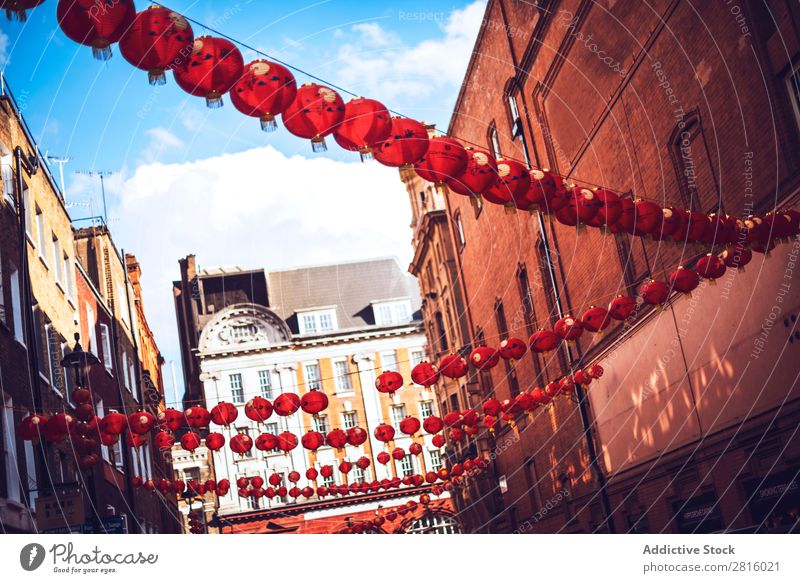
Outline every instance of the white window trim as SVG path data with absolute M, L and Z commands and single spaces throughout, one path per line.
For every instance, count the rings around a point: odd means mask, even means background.
M 397 298 L 399 299 L 372 302 L 373 313 L 375 320 L 377 326 L 405 324 L 412 321 L 413 317 L 413 311 L 410 298 Z M 390 311 L 390 317 L 388 321 L 381 315 L 381 310 L 385 308 Z M 402 317 L 398 315 L 398 309 L 403 307 L 406 315 Z
M 297 312 L 298 327 L 300 334 L 322 334 L 338 330 L 338 323 L 335 306 L 302 310 Z M 320 317 L 327 314 L 331 320 L 331 328 L 328 330 L 322 330 L 320 324 Z M 309 317 L 313 318 L 315 327 L 313 330 L 307 327 L 304 317 Z

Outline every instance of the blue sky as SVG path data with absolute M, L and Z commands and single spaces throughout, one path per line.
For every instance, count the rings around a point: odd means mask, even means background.
M 178 276 L 177 259 L 194 252 L 201 266 L 233 265 L 272 268 L 393 255 L 405 266 L 411 256 L 408 199 L 396 172 L 376 163 L 360 164 L 358 156 L 341 151 L 330 138 L 327 154 L 313 154 L 309 144 L 280 128 L 274 134 L 261 132 L 258 120 L 240 115 L 226 97 L 223 109 L 207 109 L 202 99 L 183 94 L 168 73 L 166 86 L 150 87 L 145 73 L 130 66 L 116 50 L 110 62 L 94 61 L 89 48 L 74 44 L 57 28 L 54 0 L 47 0 L 22 23 L 0 20 L 0 65 L 43 152 L 73 158 L 65 167 L 66 195 L 73 219 L 102 213 L 98 181 L 74 171 L 99 170 L 115 172 L 107 182 L 109 222 L 117 247 L 136 254 L 142 264 L 146 311 L 167 362 L 168 401 L 175 399 L 169 378 L 170 361 L 175 362 L 179 394 L 183 391 L 170 282 Z M 391 109 L 446 128 L 483 14 L 486 0 L 464 1 L 351 2 L 338 0 L 302 2 L 175 0 L 167 5 L 234 38 L 356 93 L 380 100 Z M 252 51 L 242 49 L 246 62 L 258 56 Z M 149 4 L 141 0 L 135 4 L 140 11 Z M 193 24 L 197 36 L 208 32 Z M 297 72 L 298 83 L 310 80 Z

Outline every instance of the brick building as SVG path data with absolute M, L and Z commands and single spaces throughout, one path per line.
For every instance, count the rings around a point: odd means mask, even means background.
M 155 380 L 155 405 L 162 403 L 160 356 L 142 310 L 138 277 L 134 286 L 127 281 L 128 272 L 105 227 L 74 230 L 63 196 L 47 168 L 4 78 L 0 78 L 0 152 L 2 156 L 2 195 L 0 199 L 0 391 L 3 399 L 0 420 L 2 463 L 0 467 L 0 525 L 5 532 L 84 532 L 102 527 L 127 528 L 129 532 L 179 532 L 174 500 L 154 505 L 153 493 L 131 492 L 129 478 L 147 472 L 171 477 L 170 459 L 150 454 L 149 445 L 129 452 L 127 446 L 102 447 L 102 462 L 83 472 L 78 470 L 71 440 L 57 443 L 23 441 L 18 434 L 18 423 L 31 412 L 74 414 L 74 373 L 60 364 L 75 346 L 75 333 L 79 333 L 83 347 L 101 359 L 87 380 L 93 391 L 98 416 L 111 407 L 132 413 L 142 404 L 140 388 L 145 366 Z M 21 161 L 19 173 L 15 154 L 18 147 Z
M 313 453 L 299 446 L 289 452 L 252 450 L 245 456 L 236 455 L 226 446 L 211 456 L 216 480 L 226 478 L 233 484 L 241 477 L 281 475 L 286 486 L 288 473 L 296 470 L 302 477 L 300 487 L 306 485 L 305 470 L 330 465 L 335 469 L 331 478 L 317 477 L 316 486 L 388 479 L 439 470 L 442 465 L 441 452 L 424 433 L 411 438 L 397 431 L 389 448 L 403 448 L 405 457 L 380 465 L 376 456 L 387 447 L 375 438 L 373 428 L 382 421 L 396 426 L 408 415 L 421 419 L 438 411 L 432 390 L 410 385 L 391 396 L 375 390 L 375 378 L 382 370 L 395 370 L 408 380 L 412 366 L 424 359 L 425 341 L 419 317 L 419 295 L 414 280 L 402 272 L 395 260 L 386 259 L 276 271 L 225 269 L 197 270 L 192 256 L 181 261 L 182 280 L 174 283 L 179 330 L 186 329 L 184 298 L 191 297 L 193 288 L 201 291 L 193 298 L 190 317 L 202 327 L 188 330 L 187 338 L 198 338 L 191 357 L 197 359 L 197 380 L 187 379 L 186 406 L 202 401 L 209 408 L 222 401 L 235 404 L 240 414 L 230 428 L 217 428 L 228 440 L 239 432 L 254 437 L 263 432 L 276 435 L 287 430 L 299 437 L 311 430 L 326 434 L 333 429 L 365 428 L 370 438 L 363 444 L 337 450 L 325 444 Z M 212 524 L 224 532 L 271 532 L 270 523 L 299 532 L 336 532 L 347 527 L 347 518 L 359 512 L 374 513 L 401 505 L 429 490 L 430 486 L 396 492 L 361 495 L 335 500 L 312 498 L 301 503 L 288 497 L 241 498 L 235 488 L 218 500 L 218 511 Z M 317 390 L 326 392 L 329 406 L 316 417 L 299 412 L 288 417 L 271 416 L 262 427 L 243 414 L 244 404 L 258 394 L 273 401 L 280 393 L 292 392 L 301 395 Z M 439 513 L 429 518 L 442 528 L 456 528 L 451 516 Z M 258 301 L 241 301 L 241 281 Z M 423 446 L 419 456 L 408 452 L 413 441 Z M 354 462 L 367 456 L 371 466 L 362 470 Z M 343 460 L 354 464 L 349 474 L 338 469 Z M 185 475 L 188 470 L 203 474 L 202 463 L 196 468 L 182 467 Z M 202 393 L 189 393 L 198 380 Z M 448 508 L 447 493 L 439 500 Z M 196 273 L 195 282 L 182 275 Z
M 800 444 L 791 430 L 799 418 L 795 330 L 800 295 L 795 273 L 796 247 L 783 245 L 766 260 L 759 254 L 743 274 L 730 270 L 724 285 L 703 285 L 692 299 L 673 297 L 665 310 L 640 309 L 634 324 L 610 328 L 604 336 L 584 335 L 574 347 L 542 357 L 528 353 L 515 367 L 515 376 L 498 366 L 480 389 L 501 399 L 569 372 L 583 363 L 602 362 L 607 374 L 589 388 L 584 421 L 576 402 L 562 399 L 520 427 L 520 438 L 498 436 L 492 450 L 502 507 L 491 524 L 470 503 L 458 509 L 489 532 L 579 532 L 604 531 L 682 532 L 724 530 L 784 531 L 793 527 L 800 507 L 797 485 Z M 647 4 L 577 0 L 530 3 L 513 0 L 490 0 L 448 133 L 494 154 L 556 171 L 578 184 L 598 185 L 648 198 L 662 205 L 741 216 L 797 205 L 799 177 L 798 8 L 782 0 L 731 7 L 666 0 Z M 690 265 L 709 249 L 682 247 L 625 235 L 604 235 L 594 228 L 579 232 L 539 213 L 515 212 L 446 192 L 447 220 L 456 244 L 472 342 L 495 344 L 508 335 L 523 337 L 569 313 L 578 316 L 592 304 L 603 305 L 620 292 L 634 295 L 648 277 L 664 277 L 679 264 Z M 600 451 L 593 469 L 589 443 Z M 590 443 L 583 431 L 591 423 Z

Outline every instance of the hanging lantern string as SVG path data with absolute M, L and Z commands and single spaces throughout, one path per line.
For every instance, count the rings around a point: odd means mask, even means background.
M 318 76 L 302 68 L 287 62 L 261 50 L 247 43 L 229 35 L 203 22 L 188 16 L 180 14 L 189 22 L 203 28 L 216 35 L 253 52 L 323 84 L 329 87 L 353 97 L 358 98 L 361 94 L 352 91 Z M 449 136 L 471 146 L 483 149 L 483 145 L 470 141 L 456 135 L 449 134 Z M 515 161 L 527 167 L 528 163 L 524 160 L 504 155 L 502 159 Z M 606 186 L 586 180 L 579 180 L 583 184 L 600 188 L 604 188 Z M 390 108 L 386 108 L 389 112 L 400 117 L 409 118 L 409 116 Z M 446 131 L 434 128 L 435 132 L 442 136 L 448 136 Z M 163 4 L 152 0 L 148 0 L 151 5 L 167 7 Z M 551 172 L 566 180 L 572 180 L 569 176 L 553 172 Z M 615 192 L 624 192 L 618 190 Z

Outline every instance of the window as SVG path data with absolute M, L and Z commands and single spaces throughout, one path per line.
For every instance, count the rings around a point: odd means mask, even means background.
M 64 251 L 62 260 L 63 278 L 63 282 L 65 292 L 68 298 L 74 299 L 74 290 L 72 265 L 68 254 Z
M 463 249 L 466 243 L 460 211 L 457 211 L 454 216 L 454 221 L 456 229 L 457 242 L 459 247 L 459 250 Z
M 384 371 L 397 371 L 397 360 L 395 351 L 391 351 L 387 352 L 380 353 L 382 367 Z
M 495 125 L 493 121 L 489 128 L 488 133 L 488 137 L 489 149 L 496 160 L 502 157 L 498 133 Z
M 440 351 L 446 351 L 448 348 L 448 342 L 446 330 L 442 314 L 441 312 L 436 312 L 434 317 L 436 324 L 436 331 L 438 334 L 438 342 Z
M 349 392 L 353 390 L 352 381 L 350 377 L 349 362 L 346 360 L 339 360 L 334 362 L 335 386 L 337 392 Z
M 511 124 L 511 133 L 512 139 L 515 139 L 522 134 L 522 127 L 521 118 L 517 102 L 516 93 L 511 93 L 507 95 L 507 101 Z
M 400 423 L 407 416 L 405 403 L 400 405 L 395 405 L 390 408 L 391 418 L 392 424 L 397 431 L 401 430 L 400 429 Z
M 24 336 L 22 320 L 22 310 L 19 277 L 19 272 L 12 267 L 10 275 L 11 295 L 11 308 L 13 317 L 14 333 L 15 339 L 22 344 L 24 344 Z
M 244 393 L 242 381 L 242 375 L 239 373 L 235 373 L 230 375 L 229 376 L 229 382 L 232 396 L 232 400 L 234 404 L 244 404 Z
M 433 415 L 433 402 L 429 400 L 425 401 L 420 401 L 419 405 L 420 415 L 423 419 Z
M 412 454 L 407 454 L 401 459 L 400 464 L 400 469 L 403 476 L 409 476 L 415 474 L 414 461 Z
M 324 486 L 329 488 L 335 485 L 335 471 L 333 472 L 331 476 L 326 477 L 322 477 L 322 482 Z
M 128 365 L 128 372 L 131 384 L 131 394 L 133 395 L 134 399 L 139 400 L 138 381 L 135 370 L 135 362 L 134 358 L 130 358 Z
M 91 307 L 87 303 L 86 308 L 87 325 L 89 333 L 89 343 L 88 350 L 96 356 L 99 356 L 98 345 L 96 335 L 96 322 L 94 313 Z
M 410 350 L 410 363 L 412 367 L 424 361 L 424 354 L 423 350 L 419 349 L 417 350 Z
M 431 471 L 438 472 L 438 470 L 442 468 L 442 456 L 440 450 L 436 449 L 437 450 L 430 450 L 429 452 L 431 463 Z
M 14 421 L 13 399 L 3 393 L 3 413 L 2 417 L 3 439 L 3 449 L 6 485 L 7 497 L 12 500 L 17 502 L 21 502 L 21 495 L 19 466 L 17 461 L 16 436 L 16 425 Z
M 441 514 L 436 514 L 430 515 L 426 514 L 416 521 L 411 524 L 405 532 L 408 534 L 460 534 L 462 531 L 459 525 L 453 517 Z
M 318 363 L 313 363 L 309 364 L 306 364 L 304 368 L 305 372 L 306 385 L 309 390 L 317 390 L 321 389 L 320 372 Z
M 37 204 L 36 209 L 36 222 L 38 237 L 39 255 L 41 259 L 46 261 L 45 252 L 46 254 L 46 232 L 44 216 Z
M 411 305 L 409 299 L 400 301 L 373 303 L 373 311 L 375 318 L 376 325 L 386 325 L 407 323 L 411 318 Z
M 102 355 L 104 366 L 108 372 L 112 372 L 113 368 L 111 348 L 111 343 L 109 327 L 105 324 L 99 324 L 100 330 L 100 338 L 102 345 Z
M 64 283 L 63 280 L 64 276 L 63 269 L 63 258 L 61 244 L 54 233 L 52 237 L 53 265 L 54 267 L 55 281 L 63 287 Z
M 13 154 L 4 146 L 0 144 L 0 153 L 2 156 L 0 159 L 0 169 L 2 173 L 3 188 L 3 192 L 6 198 L 11 205 L 14 206 L 14 183 L 13 160 Z
M 59 334 L 51 324 L 46 324 L 46 332 L 48 348 L 47 351 L 49 360 L 51 388 L 60 396 L 63 396 L 64 382 L 63 383 L 64 374 L 64 370 L 59 363 L 63 357 L 61 349 L 62 345 L 62 340 Z
M 325 435 L 329 432 L 329 426 L 328 419 L 327 415 L 317 415 L 311 419 L 313 419 L 314 430 Z
M 105 413 L 103 400 L 99 397 L 96 402 L 96 414 L 98 418 L 104 417 Z M 105 445 L 101 445 L 101 455 L 103 460 L 110 463 L 110 456 L 109 447 Z M 143 448 L 146 450 L 147 448 Z
M 5 290 L 3 273 L 3 265 L 2 256 L 0 253 L 0 320 L 3 324 L 8 325 L 6 313 Z
M 365 471 L 358 466 L 354 464 L 351 471 L 351 483 L 360 483 L 365 481 Z
M 271 379 L 271 372 L 268 370 L 261 370 L 258 372 L 260 391 L 263 398 L 269 399 L 273 399 L 273 391 Z
M 358 413 L 355 411 L 347 411 L 342 414 L 343 418 L 343 425 L 344 429 L 349 429 L 358 426 Z
M 38 495 L 38 482 L 36 472 L 36 465 L 34 453 L 34 447 L 32 441 L 24 441 L 24 449 L 26 472 L 26 482 L 29 500 L 29 504 L 32 510 L 35 510 L 35 501 Z
M 128 362 L 127 353 L 124 351 L 122 351 L 122 361 L 123 379 L 123 383 L 124 387 L 130 391 L 130 380 L 128 370 Z
M 335 310 L 330 309 L 318 310 L 305 312 L 298 314 L 298 318 L 301 334 L 308 334 L 331 331 L 337 329 L 337 324 Z

